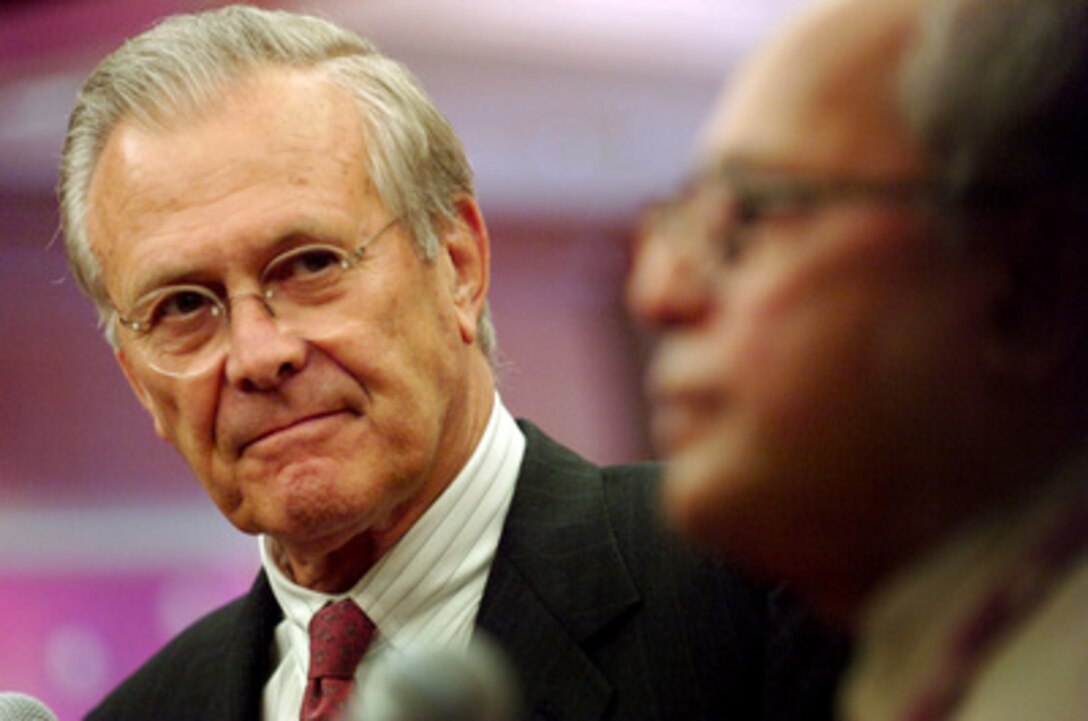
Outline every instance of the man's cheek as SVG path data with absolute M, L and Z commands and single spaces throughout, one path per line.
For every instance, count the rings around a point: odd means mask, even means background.
M 172 445 L 177 451 L 191 461 L 195 461 L 194 454 L 214 442 L 214 405 L 208 402 L 202 393 L 193 389 L 181 389 L 177 393 L 158 398 L 153 405 L 156 429 L 161 438 Z

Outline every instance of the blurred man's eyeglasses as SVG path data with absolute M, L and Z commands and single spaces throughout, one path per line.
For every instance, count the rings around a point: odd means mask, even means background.
M 830 204 L 848 202 L 875 202 L 946 207 L 953 204 L 941 185 L 928 180 L 869 179 L 811 175 L 753 169 L 735 164 L 725 164 L 699 176 L 682 192 L 651 205 L 645 210 L 639 230 L 640 241 L 655 240 L 684 245 L 715 269 L 726 269 L 737 264 L 757 241 L 762 225 L 773 219 L 792 217 L 813 212 Z
M 368 247 L 399 221 L 399 217 L 391 220 L 350 250 L 327 244 L 309 244 L 292 248 L 274 257 L 259 275 L 259 290 L 222 297 L 205 286 L 188 284 L 158 288 L 139 299 L 128 313 L 118 313 L 118 323 L 130 333 L 132 344 L 144 357 L 151 368 L 165 375 L 179 378 L 199 375 L 218 363 L 225 355 L 230 342 L 231 301 L 246 297 L 256 298 L 285 331 L 316 338 L 337 330 L 343 323 L 343 316 L 331 311 L 333 305 L 348 293 L 350 272 L 364 261 Z

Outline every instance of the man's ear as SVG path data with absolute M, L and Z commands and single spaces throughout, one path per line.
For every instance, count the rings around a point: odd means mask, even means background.
M 132 367 L 131 362 L 122 349 L 116 349 L 115 357 L 122 370 L 125 377 L 133 391 L 139 401 L 153 418 L 156 434 L 165 441 L 165 430 L 162 420 L 150 395 Z
M 452 282 L 452 294 L 462 339 L 466 344 L 477 341 L 477 323 L 485 305 L 489 284 L 490 262 L 488 232 L 481 212 L 474 198 L 465 195 L 455 200 L 457 217 L 445 227 L 443 237 L 443 250 L 450 259 L 453 271 Z
M 1002 273 L 1006 280 L 993 305 L 993 331 L 988 361 L 991 367 L 1007 379 L 1033 383 L 1053 379 L 1075 361 L 1088 336 L 1088 248 L 1077 230 L 1088 226 L 1070 220 L 1075 214 L 1050 202 L 1034 202 L 1006 219 L 994 252 L 1001 254 Z

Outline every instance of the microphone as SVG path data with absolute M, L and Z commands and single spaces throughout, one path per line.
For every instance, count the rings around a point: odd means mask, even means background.
M 504 656 L 493 643 L 482 639 L 477 635 L 466 650 L 458 651 L 448 649 L 416 650 L 391 656 L 375 667 L 372 678 L 358 692 L 350 705 L 347 720 L 363 721 L 515 721 L 519 716 L 519 697 L 516 683 Z
M 20 693 L 10 692 L 1 692 L 0 697 L 0 721 L 58 721 L 57 717 L 42 703 L 36 699 Z

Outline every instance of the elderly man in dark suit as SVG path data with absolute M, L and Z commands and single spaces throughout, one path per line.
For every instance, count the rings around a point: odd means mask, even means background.
M 839 648 L 784 605 L 732 572 L 691 554 L 658 530 L 653 512 L 654 470 L 646 467 L 597 468 L 554 444 L 529 423 L 516 423 L 499 400 L 489 359 L 495 347 L 487 306 L 489 244 L 464 154 L 452 130 L 408 74 L 357 36 L 315 18 L 235 6 L 206 14 L 173 18 L 129 42 L 100 65 L 84 87 L 71 120 L 61 173 L 63 217 L 72 269 L 97 308 L 122 370 L 162 437 L 182 454 L 223 514 L 241 531 L 259 535 L 263 569 L 249 594 L 187 629 L 90 714 L 95 719 L 324 719 L 337 717 L 352 693 L 366 694 L 384 660 L 416 647 L 465 648 L 479 628 L 488 633 L 508 657 L 529 715 L 552 719 L 816 719 L 824 717 Z
M 835 0 L 821 3 L 769 43 L 732 87 L 708 126 L 701 170 L 685 194 L 659 208 L 645 234 L 629 284 L 631 310 L 663 331 L 650 379 L 657 435 L 672 457 L 665 488 L 672 519 L 689 532 L 765 574 L 790 580 L 824 610 L 857 632 L 856 660 L 842 694 L 842 714 L 850 721 L 1084 721 L 1088 716 L 1088 85 L 1088 3 L 1083 0 Z

